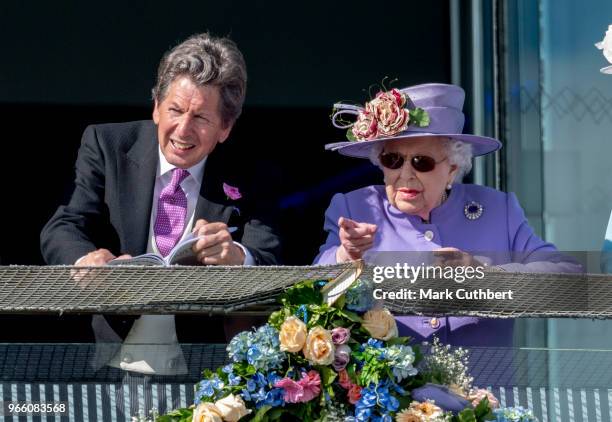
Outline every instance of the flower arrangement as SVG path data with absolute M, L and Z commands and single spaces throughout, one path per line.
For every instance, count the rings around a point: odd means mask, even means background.
M 409 125 L 414 125 L 420 127 L 425 127 L 429 125 L 430 121 L 428 113 L 423 108 L 413 107 L 412 109 L 406 108 L 407 104 L 411 103 L 406 94 L 396 89 L 392 89 L 388 91 L 381 91 L 376 94 L 375 98 L 370 101 L 365 103 L 365 107 L 358 111 L 356 121 L 342 127 L 350 127 L 347 132 L 347 139 L 351 141 L 364 141 L 393 136 L 406 130 Z M 336 107 L 332 113 L 337 114 Z
M 489 420 L 508 421 L 533 421 L 532 415 L 521 409 L 504 409 L 493 411 L 498 402 L 489 391 L 472 389 L 472 380 L 467 373 L 466 353 L 441 345 L 437 340 L 429 347 L 424 348 L 409 346 L 407 337 L 399 337 L 395 320 L 389 310 L 378 307 L 372 299 L 372 283 L 359 278 L 332 304 L 326 298 L 326 280 L 309 280 L 301 282 L 285 291 L 280 298 L 281 308 L 270 315 L 267 324 L 253 331 L 241 332 L 232 339 L 227 347 L 230 364 L 215 371 L 204 370 L 203 379 L 196 386 L 195 403 L 190 409 L 178 409 L 156 419 L 161 422 L 177 421 L 214 422 L 248 420 L 257 422 L 290 420 L 359 422 L 368 421 L 441 421 L 476 422 Z

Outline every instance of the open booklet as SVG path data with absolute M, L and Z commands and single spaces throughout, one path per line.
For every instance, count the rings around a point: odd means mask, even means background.
M 191 232 L 186 238 L 175 245 L 175 246 L 165 258 L 158 254 L 150 253 L 140 255 L 127 259 L 115 259 L 108 262 L 107 265 L 133 265 L 156 266 L 185 265 L 198 265 L 199 263 L 196 255 L 192 249 L 193 244 L 204 236 L 196 236 Z

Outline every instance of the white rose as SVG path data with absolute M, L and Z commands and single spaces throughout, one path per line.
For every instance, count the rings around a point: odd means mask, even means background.
M 192 422 L 223 422 L 223 419 L 221 413 L 217 407 L 213 404 L 208 402 L 203 402 L 198 405 L 194 411 Z
M 312 363 L 318 365 L 329 365 L 333 362 L 334 358 L 335 349 L 330 332 L 319 326 L 312 328 L 308 334 L 305 346 L 303 350 L 304 357 Z
M 610 25 L 607 31 L 603 40 L 595 44 L 596 47 L 602 50 L 605 57 L 612 64 L 612 25 Z
M 280 351 L 288 351 L 294 353 L 301 351 L 306 341 L 307 333 L 307 329 L 306 324 L 294 316 L 290 316 L 285 320 L 281 326 L 279 335 L 280 347 Z
M 364 314 L 362 325 L 370 334 L 373 338 L 386 341 L 398 336 L 398 330 L 396 322 L 393 316 L 385 307 L 384 309 L 372 309 Z
M 215 405 L 219 410 L 222 416 L 224 421 L 231 422 L 235 422 L 251 412 L 251 410 L 246 408 L 245 404 L 240 395 L 236 395 L 230 394 L 224 398 L 217 401 Z

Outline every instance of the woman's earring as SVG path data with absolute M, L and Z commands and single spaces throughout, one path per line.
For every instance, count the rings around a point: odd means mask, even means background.
M 446 187 L 447 190 L 451 190 L 452 188 L 452 184 L 450 183 L 448 183 Z

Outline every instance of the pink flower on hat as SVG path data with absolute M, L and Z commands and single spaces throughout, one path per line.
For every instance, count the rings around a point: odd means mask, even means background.
M 404 94 L 393 88 L 391 91 L 383 92 L 379 92 L 375 99 L 366 104 L 366 110 L 373 113 L 377 122 L 378 134 L 385 136 L 391 136 L 406 130 L 410 120 L 409 111 L 403 107 L 406 105 L 406 98 Z
M 238 188 L 227 184 L 228 183 L 223 183 L 223 190 L 229 199 L 236 200 L 243 198 Z
M 376 138 L 377 134 L 377 122 L 375 118 L 374 114 L 368 111 L 360 112 L 351 130 L 354 136 L 358 140 L 368 140 Z

